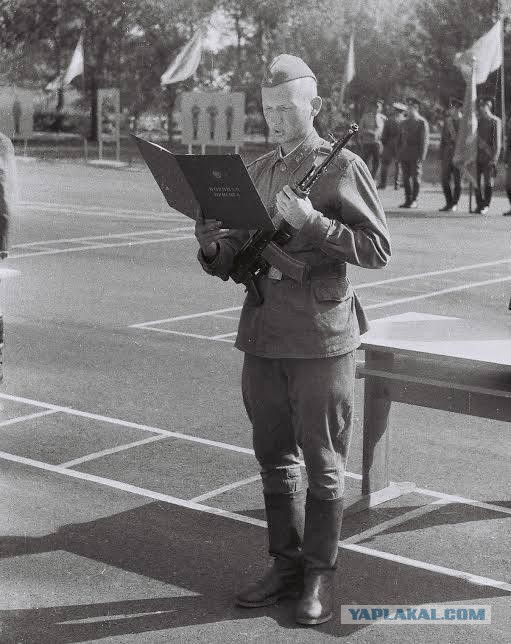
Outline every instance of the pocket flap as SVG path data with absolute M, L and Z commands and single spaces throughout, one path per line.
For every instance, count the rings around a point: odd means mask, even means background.
M 352 296 L 353 290 L 349 281 L 345 278 L 331 278 L 312 282 L 312 288 L 315 296 L 318 301 L 335 301 L 340 302 Z

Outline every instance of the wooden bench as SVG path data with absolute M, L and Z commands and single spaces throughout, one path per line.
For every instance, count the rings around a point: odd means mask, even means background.
M 415 483 L 391 483 L 389 477 L 389 455 L 390 443 L 389 414 L 392 401 L 503 421 L 511 421 L 511 323 L 507 328 L 493 327 L 465 319 L 407 312 L 371 322 L 371 329 L 363 338 L 361 349 L 365 351 L 365 363 L 357 365 L 357 378 L 365 378 L 364 401 L 362 495 L 347 508 L 347 514 L 374 506 L 412 491 Z

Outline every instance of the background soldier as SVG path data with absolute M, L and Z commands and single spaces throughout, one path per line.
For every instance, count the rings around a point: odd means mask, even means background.
M 302 283 L 292 280 L 272 265 L 267 274 L 255 278 L 263 299 L 262 305 L 249 294 L 243 304 L 235 347 L 244 352 L 242 380 L 243 400 L 253 428 L 254 451 L 260 466 L 268 528 L 269 551 L 276 561 L 263 578 L 245 587 L 237 595 L 237 604 L 248 608 L 273 604 L 285 596 L 300 596 L 295 617 L 300 624 L 319 624 L 332 618 L 333 582 L 343 510 L 344 476 L 353 419 L 355 351 L 366 328 L 363 311 L 346 278 L 346 262 L 365 267 L 378 268 L 385 266 L 390 256 L 389 236 L 381 203 L 367 167 L 357 155 L 345 149 L 315 185 L 309 198 L 299 199 L 288 185 L 298 182 L 331 145 L 319 137 L 312 123 L 321 107 L 315 75 L 300 58 L 282 54 L 271 62 L 262 86 L 263 113 L 279 148 L 249 164 L 249 172 L 264 203 L 276 222 L 285 220 L 295 233 L 282 251 L 310 266 L 310 276 Z M 244 232 L 223 230 L 220 221 L 196 222 L 196 235 L 201 247 L 198 258 L 206 272 L 228 279 L 234 256 L 248 237 Z M 301 446 L 307 472 L 308 488 L 305 501 L 300 465 Z
M 402 135 L 399 156 L 403 173 L 403 178 L 405 193 L 405 202 L 398 207 L 405 208 L 417 208 L 417 201 L 419 193 L 422 170 L 422 164 L 426 157 L 429 144 L 429 125 L 425 118 L 420 115 L 419 111 L 420 101 L 412 97 L 407 99 L 408 109 L 408 115 L 402 124 Z
M 446 116 L 445 117 L 442 131 L 440 147 L 441 165 L 441 177 L 442 187 L 447 204 L 438 210 L 445 212 L 448 211 L 452 212 L 456 211 L 461 192 L 461 171 L 453 162 L 459 128 L 462 117 L 461 108 L 464 102 L 456 98 L 451 98 Z M 454 191 L 451 190 L 451 179 L 454 184 Z
M 484 215 L 488 213 L 493 191 L 494 180 L 496 176 L 498 159 L 500 154 L 502 133 L 501 120 L 492 113 L 492 100 L 482 96 L 478 101 L 477 153 L 477 183 L 475 191 L 477 208 L 476 212 Z
M 16 169 L 14 148 L 10 139 L 0 132 L 0 260 L 7 257 L 8 242 L 7 238 L 9 225 L 16 199 Z
M 366 164 L 371 167 L 371 173 L 374 179 L 376 177 L 379 169 L 382 149 L 382 143 L 381 139 L 386 119 L 386 117 L 382 112 L 384 103 L 382 99 L 378 99 L 374 107 L 370 107 L 362 116 L 360 120 L 358 138 L 361 148 L 361 155 Z
M 389 166 L 394 161 L 394 188 L 397 190 L 399 186 L 399 164 L 398 155 L 401 137 L 401 126 L 404 119 L 407 108 L 403 103 L 396 102 L 392 105 L 393 111 L 392 115 L 386 120 L 383 130 L 381 141 L 383 146 L 381 174 L 378 189 L 385 189 L 387 180 Z

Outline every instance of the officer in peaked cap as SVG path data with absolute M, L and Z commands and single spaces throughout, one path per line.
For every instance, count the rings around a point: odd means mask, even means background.
M 492 197 L 494 183 L 497 171 L 497 165 L 500 154 L 502 130 L 501 120 L 492 113 L 493 99 L 488 96 L 480 96 L 477 101 L 478 109 L 477 144 L 477 160 L 476 167 L 477 181 L 475 193 L 477 207 L 475 211 L 486 216 L 488 212 Z
M 392 104 L 393 111 L 391 115 L 385 122 L 381 139 L 383 147 L 380 180 L 378 185 L 378 189 L 386 189 L 388 170 L 392 162 L 394 163 L 394 187 L 396 191 L 399 186 L 399 175 L 400 169 L 398 155 L 401 138 L 402 124 L 405 118 L 404 114 L 408 107 L 402 103 L 396 102 Z
M 371 171 L 373 178 L 377 175 L 380 165 L 382 150 L 382 135 L 387 118 L 383 113 L 384 100 L 378 97 L 374 102 L 364 113 L 360 119 L 358 139 L 361 147 L 361 155 L 367 165 L 371 164 Z
M 284 220 L 292 231 L 292 239 L 278 250 L 270 245 L 263 254 L 272 267 L 254 279 L 263 301 L 248 294 L 243 305 L 235 346 L 244 353 L 242 392 L 247 414 L 252 425 L 254 451 L 260 466 L 268 528 L 269 551 L 275 563 L 262 578 L 241 589 L 235 598 L 239 606 L 258 607 L 273 604 L 283 597 L 299 597 L 295 619 L 301 624 L 320 624 L 332 617 L 332 582 L 336 564 L 343 509 L 345 467 L 352 428 L 355 357 L 361 334 L 367 329 L 363 311 L 346 277 L 347 263 L 370 268 L 382 268 L 390 258 L 389 235 L 383 210 L 372 178 L 363 160 L 345 148 L 316 183 L 307 198 L 299 198 L 290 188 L 331 151 L 331 144 L 321 139 L 312 124 L 322 105 L 317 93 L 316 77 L 304 60 L 284 53 L 271 61 L 262 83 L 262 102 L 265 119 L 278 146 L 249 165 L 247 169 L 270 215 L 277 224 Z M 249 236 L 243 231 L 223 230 L 221 222 L 209 220 L 196 223 L 196 236 L 200 246 L 198 258 L 205 271 L 227 280 L 235 256 Z M 303 277 L 287 274 L 289 259 L 304 268 Z M 300 446 L 303 451 L 309 489 L 304 488 L 300 468 Z
M 419 194 L 422 171 L 422 164 L 425 159 L 429 143 L 429 125 L 425 118 L 419 114 L 420 102 L 416 97 L 412 96 L 407 98 L 408 111 L 407 118 L 403 121 L 399 157 L 403 173 L 403 180 L 405 191 L 405 202 L 399 206 L 405 208 L 417 208 L 417 201 Z
M 448 110 L 445 116 L 442 130 L 440 146 L 441 168 L 441 181 L 446 203 L 439 211 L 456 212 L 461 192 L 461 172 L 459 167 L 454 164 L 454 157 L 457 139 L 462 116 L 461 108 L 463 101 L 455 97 L 450 97 Z M 450 187 L 452 182 L 453 188 Z

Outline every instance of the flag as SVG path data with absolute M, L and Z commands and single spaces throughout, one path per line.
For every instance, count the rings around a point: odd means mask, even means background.
M 80 37 L 72 56 L 71 60 L 63 79 L 63 85 L 67 85 L 76 77 L 84 73 L 84 60 L 83 39 L 83 35 L 80 35 Z
M 344 70 L 341 87 L 339 101 L 341 105 L 343 105 L 345 92 L 348 85 L 355 76 L 354 44 L 354 31 L 352 31 L 349 44 L 348 50 L 348 54 Z
M 201 59 L 202 47 L 202 30 L 199 30 L 189 42 L 185 45 L 165 72 L 161 77 L 161 85 L 164 86 L 178 82 L 186 79 L 193 75 L 197 68 Z
M 63 72 L 59 74 L 56 78 L 48 83 L 45 88 L 46 91 L 56 91 L 67 85 L 76 77 L 83 74 L 84 68 L 83 34 L 81 35 L 73 53 L 68 67 L 65 73 Z
M 349 46 L 348 51 L 348 55 L 344 71 L 343 83 L 344 87 L 348 87 L 347 86 L 355 76 L 355 71 L 354 48 L 354 32 L 352 31 L 350 38 Z
M 474 43 L 471 48 L 461 53 L 457 53 L 454 60 L 454 64 L 460 69 L 466 81 L 472 76 L 472 63 L 474 57 L 476 60 L 476 84 L 480 84 L 485 82 L 490 74 L 501 66 L 503 61 L 502 54 L 503 50 L 502 37 L 502 26 L 501 19 L 494 24 L 490 31 L 485 34 Z
M 458 133 L 453 162 L 473 184 L 476 184 L 477 140 L 477 124 L 476 107 L 477 91 L 476 84 L 477 79 L 476 64 L 473 60 L 471 75 L 467 79 L 463 108 L 463 114 Z

